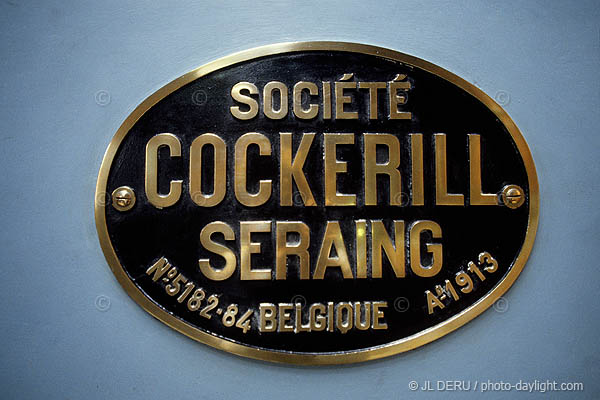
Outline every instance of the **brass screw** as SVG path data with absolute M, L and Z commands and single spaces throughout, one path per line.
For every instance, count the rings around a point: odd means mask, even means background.
M 516 185 L 506 185 L 503 189 L 501 194 L 501 198 L 504 204 L 508 207 L 512 209 L 516 209 L 523 205 L 525 201 L 525 197 L 524 190 L 520 186 Z
M 130 210 L 135 204 L 136 200 L 135 194 L 132 188 L 126 186 L 122 186 L 112 191 L 112 204 L 115 209 L 122 212 Z

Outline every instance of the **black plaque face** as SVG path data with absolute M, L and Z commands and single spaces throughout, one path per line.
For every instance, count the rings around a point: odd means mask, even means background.
M 386 49 L 347 43 L 317 42 L 274 45 L 239 53 L 203 66 L 168 84 L 143 102 L 125 121 L 110 144 L 101 167 L 96 194 L 96 220 L 102 248 L 115 275 L 130 295 L 153 316 L 198 341 L 241 355 L 265 360 L 307 364 L 347 363 L 378 358 L 415 348 L 453 331 L 485 310 L 508 289 L 522 270 L 532 247 L 538 219 L 538 188 L 534 165 L 525 141 L 508 115 L 483 92 L 451 73 L 422 60 Z

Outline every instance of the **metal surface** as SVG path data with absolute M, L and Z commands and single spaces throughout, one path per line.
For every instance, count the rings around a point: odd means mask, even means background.
M 47 1 L 43 2 L 4 2 L 0 7 L 2 42 L 0 119 L 2 180 L 0 250 L 3 257 L 0 365 L 3 399 L 287 398 L 436 398 L 453 399 L 560 398 L 595 399 L 599 395 L 600 305 L 597 301 L 600 212 L 595 204 L 600 194 L 598 161 L 600 110 L 598 67 L 600 62 L 598 2 L 447 2 L 435 4 L 419 2 L 251 2 L 188 2 L 168 3 Z M 535 159 L 540 183 L 540 224 L 533 252 L 519 279 L 500 301 L 459 330 L 418 349 L 378 361 L 346 366 L 302 367 L 271 364 L 227 354 L 191 340 L 160 323 L 130 300 L 108 268 L 98 241 L 92 209 L 96 180 L 106 146 L 125 118 L 150 94 L 191 69 L 232 53 L 264 44 L 294 40 L 331 40 L 361 42 L 394 49 L 431 61 L 475 84 L 501 104 L 525 134 Z M 583 392 L 544 393 L 459 391 L 410 391 L 409 382 L 457 380 L 512 382 L 542 380 L 584 382 Z
M 538 183 L 530 151 L 511 118 L 488 96 L 452 73 L 415 57 L 377 47 L 341 42 L 309 42 L 271 45 L 238 53 L 205 65 L 171 82 L 144 101 L 125 121 L 111 141 L 100 170 L 96 194 L 96 222 L 102 248 L 122 287 L 148 312 L 175 329 L 206 344 L 251 358 L 306 364 L 348 363 L 378 358 L 415 348 L 454 330 L 489 308 L 515 281 L 531 251 L 538 222 Z M 125 183 L 146 191 L 137 207 L 125 215 L 104 205 L 105 192 Z M 302 103 L 298 87 L 312 90 L 312 99 Z M 195 94 L 204 91 L 206 104 L 200 109 L 195 103 Z M 400 297 L 412 307 L 401 311 L 393 307 Z M 290 303 L 291 293 L 304 299 L 303 303 Z M 299 235 L 298 243 L 288 244 L 289 234 Z M 450 194 L 448 187 L 463 190 L 466 194 Z M 295 93 L 288 107 L 288 84 Z M 271 91 L 279 91 L 276 108 Z M 288 260 L 300 255 L 300 265 Z M 292 147 L 299 151 L 292 164 Z M 250 155 L 251 144 L 261 149 Z M 225 242 L 211 236 L 224 235 Z M 291 167 L 301 163 L 293 175 Z M 208 143 L 213 153 L 203 150 Z

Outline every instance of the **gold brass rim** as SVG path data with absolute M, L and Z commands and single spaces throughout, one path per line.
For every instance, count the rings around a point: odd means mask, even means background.
M 503 109 L 481 90 L 454 74 L 438 66 L 418 58 L 395 51 L 370 45 L 342 42 L 319 41 L 315 42 L 293 42 L 268 45 L 236 53 L 216 60 L 187 73 L 164 86 L 143 101 L 126 119 L 116 132 L 105 153 L 98 176 L 95 199 L 95 219 L 101 247 L 110 266 L 118 281 L 129 295 L 142 307 L 153 316 L 169 326 L 191 338 L 216 348 L 246 357 L 268 361 L 308 365 L 344 364 L 376 359 L 404 352 L 431 342 L 457 329 L 482 313 L 510 288 L 523 269 L 532 249 L 538 225 L 539 211 L 539 187 L 534 163 L 528 146 L 517 126 Z M 213 71 L 256 58 L 277 54 L 311 51 L 339 51 L 359 53 L 395 60 L 425 70 L 454 84 L 476 98 L 492 111 L 508 130 L 516 144 L 524 163 L 527 172 L 529 188 L 529 220 L 525 239 L 521 250 L 508 274 L 488 293 L 468 308 L 439 324 L 413 335 L 385 345 L 348 352 L 316 353 L 293 353 L 248 346 L 212 335 L 191 326 L 159 307 L 139 290 L 128 277 L 120 263 L 108 235 L 105 216 L 106 202 L 102 201 L 114 156 L 125 136 L 141 116 L 163 98 L 183 86 Z

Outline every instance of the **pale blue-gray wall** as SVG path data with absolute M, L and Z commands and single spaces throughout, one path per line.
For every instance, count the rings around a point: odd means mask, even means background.
M 0 180 L 0 256 L 0 397 L 10 399 L 74 399 L 379 398 L 465 398 L 466 392 L 426 393 L 408 391 L 408 381 L 467 380 L 491 381 L 547 380 L 585 382 L 584 393 L 560 394 L 577 398 L 597 398 L 600 393 L 599 214 L 600 43 L 599 1 L 390 2 L 378 1 L 311 2 L 229 2 L 10 1 L 0 4 Z M 191 69 L 229 53 L 269 43 L 298 40 L 338 40 L 373 44 L 412 54 L 448 69 L 502 101 L 530 145 L 538 172 L 541 194 L 540 225 L 533 253 L 520 278 L 505 297 L 509 309 L 502 313 L 492 308 L 459 330 L 422 348 L 383 360 L 356 365 L 314 368 L 276 365 L 236 357 L 195 342 L 154 319 L 130 299 L 111 274 L 98 243 L 93 216 L 94 187 L 103 152 L 122 120 L 150 93 Z M 529 398 L 528 394 L 487 393 L 485 398 Z

